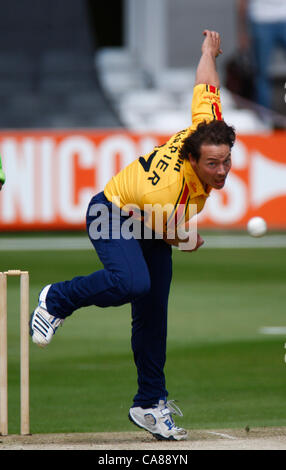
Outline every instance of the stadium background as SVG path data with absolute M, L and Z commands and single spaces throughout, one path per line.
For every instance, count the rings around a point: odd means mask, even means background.
M 213 194 L 197 224 L 207 243 L 198 253 L 188 255 L 174 250 L 174 280 L 170 299 L 167 383 L 171 398 L 177 398 L 184 412 L 183 425 L 189 429 L 268 426 L 284 426 L 286 422 L 284 402 L 285 378 L 285 241 L 286 215 L 285 59 L 278 50 L 271 68 L 274 93 L 273 111 L 262 111 L 251 100 L 227 89 L 227 64 L 237 53 L 235 1 L 221 0 L 214 5 L 213 1 L 131 0 L 108 2 L 66 0 L 45 2 L 1 0 L 0 37 L 0 151 L 7 180 L 0 195 L 0 230 L 1 270 L 19 268 L 31 271 L 31 309 L 43 285 L 99 269 L 100 264 L 84 233 L 84 219 L 87 202 L 93 193 L 101 190 L 112 175 L 139 155 L 167 139 L 169 135 L 189 125 L 194 72 L 199 56 L 202 29 L 217 29 L 222 33 L 224 54 L 219 60 L 224 118 L 237 128 L 238 140 L 233 152 L 233 171 L 224 190 Z M 126 417 L 135 389 L 136 377 L 130 349 L 130 307 L 101 310 L 88 308 L 69 319 L 58 333 L 51 347 L 42 352 L 31 345 L 31 432 L 54 432 L 133 430 Z M 17 432 L 19 416 L 18 393 L 19 378 L 18 283 L 12 279 L 9 285 L 9 412 L 11 432 Z M 245 234 L 245 223 L 253 215 L 262 215 L 270 228 L 268 236 L 256 241 Z

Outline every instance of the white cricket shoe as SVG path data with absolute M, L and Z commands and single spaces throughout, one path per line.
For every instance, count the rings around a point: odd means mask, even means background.
M 138 426 L 152 433 L 157 440 L 186 440 L 188 435 L 185 429 L 177 427 L 173 421 L 172 414 L 176 414 L 183 417 L 181 410 L 175 405 L 173 400 L 169 401 L 159 400 L 159 403 L 153 407 L 145 409 L 141 407 L 132 407 L 129 411 L 129 419 Z
M 51 285 L 47 285 L 40 293 L 39 297 L 39 301 L 38 305 L 34 311 L 31 316 L 30 323 L 30 334 L 32 337 L 32 341 L 40 347 L 44 347 L 49 344 L 58 327 L 62 324 L 64 320 L 56 317 L 52 315 L 47 311 L 46 301 L 46 296 L 49 289 Z

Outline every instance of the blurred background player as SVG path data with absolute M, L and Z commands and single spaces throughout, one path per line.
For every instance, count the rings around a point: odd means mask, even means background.
M 270 73 L 270 67 L 273 62 L 274 53 L 278 47 L 282 48 L 286 54 L 286 2 L 282 0 L 237 0 L 238 6 L 238 22 L 239 44 L 241 50 L 250 50 L 255 66 L 255 84 L 254 97 L 256 102 L 260 105 L 270 109 L 273 108 L 273 92 Z
M 1 157 L 0 155 L 0 190 L 1 190 L 3 185 L 5 182 L 5 176 L 4 172 L 2 168 L 2 164 Z
M 31 318 L 31 334 L 34 342 L 42 347 L 48 345 L 59 325 L 78 308 L 91 305 L 102 307 L 115 306 L 132 303 L 132 346 L 138 377 L 138 389 L 129 412 L 129 419 L 140 427 L 152 433 L 157 439 L 180 440 L 187 438 L 187 431 L 175 425 L 171 414 L 183 415 L 173 402 L 167 400 L 168 392 L 166 388 L 164 369 L 166 358 L 167 319 L 168 301 L 172 272 L 171 245 L 179 246 L 180 238 L 170 239 L 165 229 L 161 238 L 144 239 L 126 238 L 119 231 L 113 238 L 112 225 L 113 201 L 118 209 L 134 203 L 143 212 L 146 204 L 165 206 L 168 202 L 174 209 L 172 215 L 177 226 L 182 222 L 178 211 L 183 205 L 189 219 L 189 204 L 197 204 L 197 213 L 202 210 L 212 188 L 222 189 L 231 166 L 231 151 L 235 138 L 234 130 L 223 121 L 219 92 L 220 82 L 216 67 L 216 58 L 221 53 L 220 36 L 217 32 L 206 30 L 200 59 L 197 69 L 192 105 L 192 126 L 177 133 L 164 145 L 157 147 L 149 154 L 135 160 L 109 181 L 104 190 L 92 198 L 87 213 L 87 227 L 90 239 L 102 263 L 104 268 L 87 276 L 79 276 L 69 281 L 60 282 L 44 287 L 39 296 L 39 303 Z M 96 228 L 103 225 L 109 237 L 96 237 Z M 99 207 L 106 208 L 107 216 L 98 224 Z M 187 251 L 197 250 L 204 242 L 198 233 L 194 247 Z M 120 213 L 118 221 L 122 229 L 127 217 Z M 153 230 L 152 219 L 146 217 L 145 223 Z

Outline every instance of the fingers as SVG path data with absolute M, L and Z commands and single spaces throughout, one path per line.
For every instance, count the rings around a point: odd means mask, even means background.
M 210 34 L 209 35 L 211 39 L 217 46 L 218 48 L 220 45 L 220 34 L 218 32 L 214 31 L 210 31 Z
M 197 237 L 197 243 L 195 247 L 192 251 L 196 251 L 204 244 L 204 240 L 203 239 L 198 232 Z
M 216 56 L 220 54 L 222 54 L 220 34 L 216 31 L 206 29 L 202 32 L 205 37 L 204 43 L 208 45 L 208 47 L 211 47 L 215 49 L 215 54 Z
M 203 33 L 204 36 L 208 37 L 214 41 L 216 42 L 220 42 L 220 34 L 217 32 L 216 31 L 204 30 Z
M 204 240 L 200 235 L 201 234 L 198 234 L 197 241 L 197 248 L 198 248 L 203 245 L 205 241 Z
M 222 54 L 222 50 L 220 46 L 221 46 L 221 40 L 219 32 L 213 31 L 211 32 L 211 36 L 213 40 L 216 45 L 217 49 L 217 55 Z
M 212 30 L 205 29 L 203 32 L 203 35 L 208 36 L 208 35 L 212 37 L 213 38 L 218 38 L 218 39 L 220 38 L 220 34 L 216 31 L 212 31 Z

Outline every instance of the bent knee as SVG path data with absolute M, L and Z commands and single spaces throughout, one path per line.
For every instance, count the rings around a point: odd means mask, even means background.
M 145 295 L 150 291 L 151 285 L 150 277 L 148 273 L 139 277 L 135 275 L 132 276 L 121 273 L 114 276 L 117 278 L 115 280 L 117 287 L 121 292 L 123 297 L 130 301 L 137 298 L 141 297 Z
M 151 288 L 151 282 L 150 277 L 149 275 L 142 278 L 141 277 L 140 281 L 136 280 L 134 280 L 134 284 L 132 290 L 131 288 L 132 297 L 135 299 L 147 295 Z

